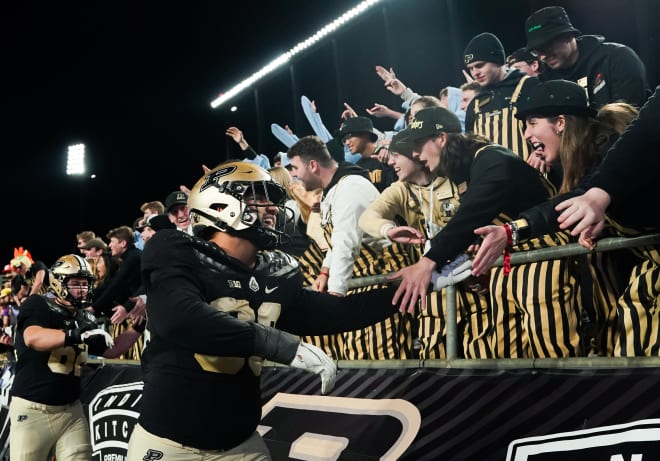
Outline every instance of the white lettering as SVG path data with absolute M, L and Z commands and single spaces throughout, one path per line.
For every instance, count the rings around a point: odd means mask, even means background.
M 623 456 L 624 455 L 619 454 L 611 456 L 610 461 L 625 461 L 625 460 Z M 644 455 L 640 454 L 632 454 L 631 457 L 630 461 L 642 461 Z
M 113 454 L 109 454 L 103 455 L 103 461 L 124 461 L 125 459 L 124 455 L 120 454 L 112 453 Z

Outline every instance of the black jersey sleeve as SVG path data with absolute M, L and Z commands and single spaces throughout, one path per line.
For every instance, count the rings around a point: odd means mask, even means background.
M 304 289 L 300 289 L 298 294 L 290 305 L 286 305 L 277 326 L 282 329 L 298 335 L 323 335 L 359 329 L 381 321 L 396 312 L 397 308 L 392 305 L 393 287 L 381 289 L 340 297 Z

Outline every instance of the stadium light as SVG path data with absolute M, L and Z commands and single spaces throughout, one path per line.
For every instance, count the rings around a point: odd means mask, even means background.
M 81 144 L 72 145 L 68 147 L 66 175 L 83 175 L 85 172 L 85 145 L 81 143 Z
M 214 109 L 233 98 L 246 89 L 250 88 L 252 85 L 288 62 L 296 55 L 300 53 L 364 12 L 375 4 L 382 0 L 365 0 L 319 30 L 309 38 L 297 44 L 288 51 L 267 64 L 248 78 L 242 81 L 226 92 L 221 94 L 211 102 L 211 107 Z

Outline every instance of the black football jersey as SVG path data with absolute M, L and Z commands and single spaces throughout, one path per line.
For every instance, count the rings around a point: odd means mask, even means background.
M 205 449 L 230 449 L 246 439 L 255 431 L 261 415 L 260 374 L 264 359 L 253 355 L 255 343 L 254 322 L 276 327 L 296 334 L 326 334 L 363 327 L 388 317 L 394 310 L 391 304 L 392 290 L 378 290 L 368 294 L 340 298 L 303 289 L 301 275 L 294 257 L 279 251 L 259 252 L 257 266 L 251 269 L 228 255 L 216 245 L 175 230 L 162 230 L 153 236 L 142 255 L 142 274 L 148 298 L 147 310 L 150 339 L 145 347 L 142 359 L 144 386 L 140 423 L 147 431 L 189 446 Z
M 62 330 L 82 327 L 95 322 L 94 316 L 86 311 L 73 312 L 58 305 L 51 299 L 42 295 L 33 295 L 28 297 L 19 310 L 15 343 L 18 359 L 11 394 L 32 401 L 50 405 L 62 405 L 70 403 L 78 399 L 80 395 L 80 368 L 87 358 L 87 345 L 62 346 L 51 351 L 38 351 L 26 346 L 23 335 L 26 328 L 32 326 Z

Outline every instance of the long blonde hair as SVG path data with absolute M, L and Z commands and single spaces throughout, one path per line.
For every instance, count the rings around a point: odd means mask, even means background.
M 620 135 L 637 116 L 639 114 L 639 110 L 634 106 L 630 104 L 622 102 L 617 102 L 603 105 L 598 111 L 596 118 L 603 123 L 611 128 Z
M 563 178 L 559 193 L 567 192 L 579 184 L 580 180 L 593 168 L 601 162 L 604 152 L 625 129 L 636 116 L 638 112 L 634 106 L 626 103 L 612 103 L 603 106 L 598 112 L 595 118 L 572 115 L 563 115 L 566 123 L 560 139 L 559 153 L 563 174 Z M 550 123 L 556 123 L 558 117 L 549 117 Z

